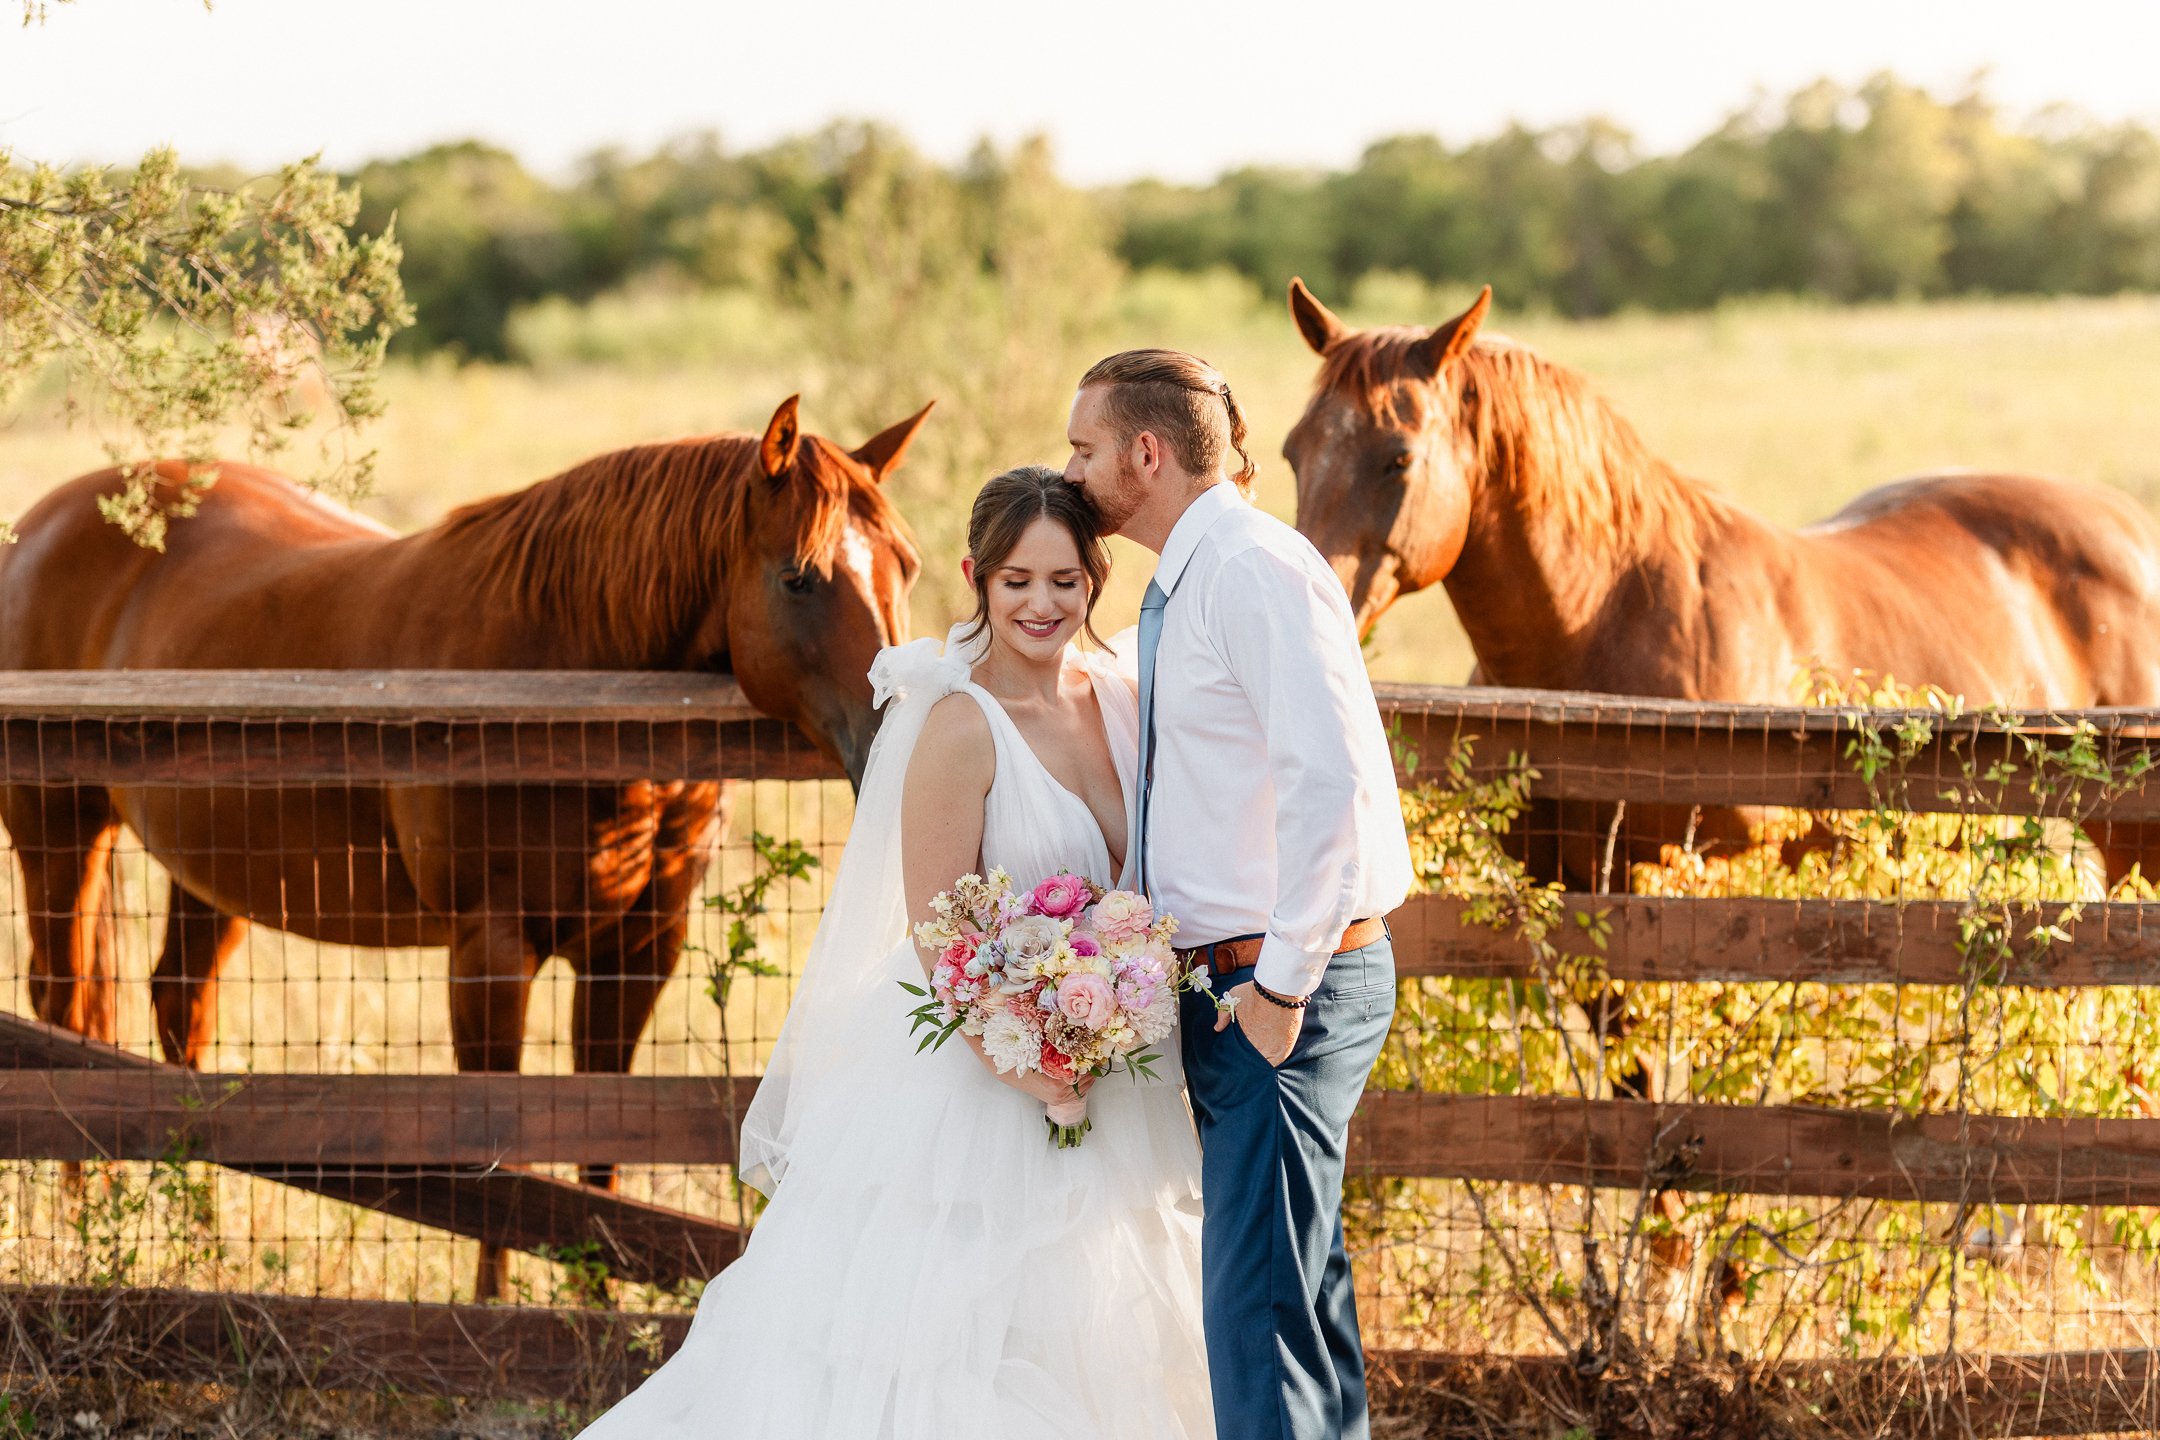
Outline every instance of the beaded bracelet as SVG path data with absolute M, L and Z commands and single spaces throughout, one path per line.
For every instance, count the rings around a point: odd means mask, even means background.
M 1254 991 L 1267 1001 L 1281 1008 L 1296 1010 L 1307 1008 L 1310 997 L 1292 997 L 1280 995 L 1263 986 L 1255 979 L 1252 983 Z

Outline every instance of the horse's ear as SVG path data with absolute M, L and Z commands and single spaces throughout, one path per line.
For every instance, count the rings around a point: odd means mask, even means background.
M 1315 353 L 1324 354 L 1332 344 L 1345 334 L 1347 327 L 1314 296 L 1300 278 L 1294 277 L 1289 285 L 1289 302 L 1291 313 L 1301 333 Z
M 1474 340 L 1490 307 L 1492 293 L 1490 285 L 1486 285 L 1471 306 L 1461 315 L 1437 327 L 1427 336 L 1412 346 L 1407 357 L 1408 364 L 1423 371 L 1428 377 L 1436 377 L 1446 366 L 1465 352 Z
M 869 469 L 875 482 L 880 483 L 899 465 L 915 434 L 935 404 L 934 399 L 912 416 L 891 426 L 872 437 L 850 454 Z
M 794 395 L 781 402 L 768 424 L 760 443 L 760 462 L 768 477 L 778 478 L 794 465 L 801 437 L 799 426 L 799 395 Z

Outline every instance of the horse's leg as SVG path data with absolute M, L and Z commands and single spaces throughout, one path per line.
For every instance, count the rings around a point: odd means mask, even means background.
M 572 1017 L 573 1065 L 578 1074 L 627 1074 L 637 1044 L 674 969 L 687 931 L 687 916 L 680 908 L 670 915 L 647 909 L 654 895 L 649 889 L 636 910 L 571 958 L 578 971 Z M 582 1178 L 590 1184 L 612 1189 L 615 1166 L 596 1162 L 581 1167 Z
M 639 902 L 641 908 L 565 953 L 577 973 L 572 1010 L 573 1069 L 580 1074 L 627 1074 L 638 1042 L 679 955 L 686 928 L 684 917 L 657 916 L 642 909 L 653 892 L 649 889 Z M 599 1271 L 587 1270 L 573 1283 L 583 1303 L 606 1304 L 607 1286 Z M 616 1188 L 616 1167 L 611 1163 L 587 1163 L 579 1166 L 582 1181 L 610 1192 Z
M 2146 882 L 2160 886 L 2160 825 L 2131 822 L 2099 822 L 2087 827 L 2091 838 L 2105 864 L 2108 884 L 2111 890 L 2135 868 Z
M 531 981 L 541 959 L 516 917 L 482 913 L 459 916 L 454 925 L 450 956 L 450 1017 L 455 1060 L 460 1072 L 516 1072 L 519 1067 Z M 502 1248 L 482 1243 L 474 1296 L 479 1302 L 500 1299 L 507 1293 L 509 1254 Z
M 688 910 L 710 862 L 715 829 L 724 832 L 732 809 L 733 790 L 686 786 L 666 803 L 655 838 L 651 880 L 621 917 L 594 927 L 563 951 L 578 974 L 572 1013 L 573 1065 L 578 1073 L 625 1074 L 631 1067 L 635 1049 L 678 962 L 688 929 Z M 598 1163 L 581 1166 L 584 1182 L 613 1191 L 617 1178 L 614 1164 Z M 586 1299 L 604 1304 L 606 1287 L 602 1283 Z
M 0 787 L 0 818 L 13 844 L 24 881 L 25 919 L 29 945 L 29 992 L 35 1016 L 107 1043 L 116 1039 L 113 991 L 116 943 L 111 912 L 111 857 L 119 827 L 117 812 L 103 789 L 70 787 Z M 67 1161 L 60 1166 L 64 1193 L 78 1201 L 84 1193 L 85 1171 L 81 1162 Z
M 215 1033 L 218 973 L 246 932 L 247 920 L 218 910 L 174 880 L 170 882 L 166 930 L 151 982 L 152 1002 L 161 1052 L 168 1062 L 196 1068 Z
M 114 1007 L 115 938 L 110 907 L 110 861 L 120 822 L 106 790 L 86 787 L 8 787 L 0 791 L 0 817 L 13 841 L 24 878 L 26 919 L 30 951 L 30 993 L 34 1012 L 40 1019 L 110 1043 L 116 1038 Z
M 572 1017 L 574 1068 L 581 1073 L 626 1074 L 662 990 L 674 971 L 688 931 L 688 911 L 715 849 L 715 836 L 724 836 L 731 817 L 735 795 L 733 786 L 688 785 L 666 805 L 655 840 L 652 879 L 620 919 L 598 927 L 564 952 L 578 973 Z M 586 1183 L 612 1188 L 615 1168 L 607 1163 L 583 1166 Z

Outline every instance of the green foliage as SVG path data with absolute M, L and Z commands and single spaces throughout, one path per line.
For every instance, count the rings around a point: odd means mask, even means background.
M 948 1011 L 944 1003 L 935 998 L 930 989 L 905 981 L 899 981 L 900 989 L 923 1001 L 907 1012 L 910 1037 L 920 1034 L 916 1053 L 939 1050 L 958 1031 L 965 1017 L 959 1011 Z
M 1392 269 L 1455 285 L 1491 282 L 1510 303 L 1590 316 L 1632 307 L 1689 310 L 1745 294 L 1784 293 L 1843 301 L 1959 293 L 2108 293 L 2160 283 L 2160 140 L 2139 127 L 2102 128 L 2057 114 L 2035 130 L 2008 129 L 1979 90 L 1945 102 L 1883 74 L 1852 90 L 1825 81 L 1740 113 L 1678 156 L 1641 159 L 1625 131 L 1597 118 L 1539 131 L 1519 126 L 1456 150 L 1424 134 L 1380 140 L 1347 172 L 1274 178 L 1266 205 L 1253 205 L 1254 172 L 1232 174 L 1207 187 L 1131 186 L 1115 197 L 1128 261 L 1190 269 L 1228 263 L 1273 292 L 1295 271 L 1342 294 L 1362 275 Z M 1249 235 L 1269 224 L 1272 247 Z
M 227 189 L 189 180 L 168 150 L 158 150 L 125 173 L 22 164 L 0 150 L 0 404 L 52 364 L 67 377 L 70 410 L 86 409 L 116 424 L 107 445 L 116 463 L 130 462 L 130 488 L 105 504 L 107 516 L 147 546 L 160 546 L 167 518 L 190 505 L 158 503 L 143 456 L 209 457 L 214 429 L 235 417 L 246 424 L 251 455 L 275 450 L 323 406 L 337 422 L 325 443 L 325 475 L 352 494 L 366 488 L 372 456 L 350 449 L 351 427 L 380 411 L 373 384 L 388 338 L 410 319 L 398 276 L 399 246 L 387 227 L 373 237 L 353 231 L 358 196 L 307 159 L 261 181 Z M 214 479 L 205 465 L 194 473 L 198 486 Z
M 2006 123 L 1979 89 L 1944 99 L 1883 74 L 1853 89 L 1823 81 L 1739 112 L 1680 154 L 1644 158 L 1624 129 L 1596 117 L 1539 130 L 1519 125 L 1460 147 L 1417 133 L 1381 139 L 1344 171 L 1242 167 L 1201 186 L 1142 180 L 1081 196 L 1057 184 L 1041 141 L 939 167 L 883 126 L 840 123 L 757 150 L 730 153 L 710 134 L 678 140 L 645 157 L 599 152 L 565 185 L 547 183 L 493 147 L 466 141 L 363 167 L 361 225 L 379 229 L 395 215 L 421 323 L 399 344 L 490 359 L 515 354 L 513 316 L 552 297 L 576 304 L 614 292 L 738 291 L 779 302 L 799 301 L 840 328 L 822 362 L 841 367 L 875 355 L 893 376 L 926 359 L 933 380 L 986 380 L 1087 320 L 1104 292 L 1110 254 L 1136 270 L 1232 271 L 1273 303 L 1290 274 L 1301 274 L 1332 302 L 1367 276 L 1396 271 L 1451 290 L 1491 282 L 1508 306 L 1596 316 L 1628 308 L 1701 309 L 1738 296 L 1791 293 L 1841 301 L 1973 293 L 2109 293 L 2160 288 L 2160 137 L 2138 126 L 2102 127 L 2059 112 L 2022 127 Z M 838 392 L 889 421 L 908 397 Z M 978 332 L 1000 324 L 1019 329 L 1000 347 Z M 905 353 L 891 358 L 874 347 L 890 337 Z M 949 319 L 958 349 L 940 348 Z
M 760 956 L 755 920 L 767 912 L 769 896 L 774 887 L 805 878 L 821 861 L 797 840 L 776 840 L 758 831 L 750 836 L 755 865 L 751 877 L 733 888 L 706 897 L 705 906 L 728 917 L 723 948 L 719 953 L 700 945 L 685 945 L 685 952 L 706 956 L 708 977 L 707 994 L 724 1011 L 733 982 L 742 977 L 777 977 L 783 973 Z
M 477 356 L 500 356 L 504 323 L 512 304 L 574 287 L 574 242 L 559 197 L 508 153 L 475 140 L 436 146 L 399 161 L 369 163 L 356 174 L 357 221 L 364 229 L 397 230 L 403 243 L 403 276 L 416 304 L 417 318 L 402 345 L 417 349 L 446 349 Z
M 548 1292 L 536 1302 L 555 1307 L 606 1308 L 609 1304 L 609 1283 L 611 1271 L 605 1260 L 603 1247 L 597 1239 L 588 1238 L 560 1246 L 543 1246 L 536 1253 L 557 1266 Z M 531 1287 L 521 1281 L 517 1285 L 520 1304 L 531 1304 L 537 1301 Z
M 686 944 L 684 953 L 705 956 L 707 967 L 707 993 L 717 1007 L 720 1027 L 718 1054 L 722 1076 L 734 1074 L 734 1051 L 729 1022 L 729 1000 L 734 982 L 744 977 L 778 977 L 785 973 L 760 955 L 756 920 L 768 911 L 773 889 L 805 879 L 821 861 L 797 840 L 778 840 L 754 830 L 750 838 L 754 865 L 750 877 L 732 888 L 708 896 L 704 905 L 727 917 L 723 946 L 719 953 L 699 944 Z M 763 1196 L 738 1183 L 734 1186 L 738 1223 L 747 1225 L 765 1201 Z M 726 1091 L 730 1130 L 736 1130 L 739 1118 L 733 1111 L 734 1092 L 731 1086 Z
M 225 1249 L 217 1234 L 216 1191 L 212 1167 L 190 1159 L 190 1146 L 177 1137 L 138 1179 L 139 1167 L 116 1163 L 83 1166 L 80 1193 L 66 1220 L 82 1266 L 78 1282 L 96 1288 L 162 1283 L 176 1277 L 193 1278 L 224 1263 Z M 157 1257 L 160 1273 L 145 1275 L 142 1269 L 146 1245 Z
M 1966 976 L 1963 985 L 1617 984 L 1602 975 L 1603 916 L 1572 909 L 1502 849 L 1539 777 L 1518 760 L 1480 769 L 1470 739 L 1458 741 L 1438 776 L 1405 791 L 1404 808 L 1422 884 L 1465 899 L 1468 917 L 1521 940 L 1533 981 L 1408 981 L 1374 1084 L 1467 1093 L 1613 1095 L 1651 1075 L 1656 1098 L 1750 1105 L 1804 1102 L 1874 1110 L 2054 1116 L 2152 1115 L 2156 1109 L 2146 1059 L 2160 1043 L 2160 1004 L 2147 988 L 2026 989 L 2014 983 L 2103 891 L 2084 829 L 2100 803 L 2147 780 L 2151 761 L 2138 745 L 2117 756 L 2088 723 L 2017 730 L 2000 714 L 1968 718 L 1956 697 L 1864 679 L 1814 676 L 1808 698 L 1841 709 L 1846 758 L 1869 785 L 1871 808 L 1853 812 L 1764 814 L 1748 847 L 1715 856 L 1676 846 L 1629 877 L 1636 894 L 1955 901 Z M 1637 1197 L 1504 1186 L 1465 1186 L 1480 1231 L 1474 1253 L 1431 1254 L 1403 1241 L 1435 1227 L 1463 1193 L 1409 1181 L 1368 1181 L 1354 1190 L 1361 1242 L 1390 1252 L 1407 1324 L 1465 1324 L 1444 1310 L 1470 1290 L 1478 1333 L 1505 1337 L 1528 1316 L 1535 1334 L 1565 1346 L 1644 1344 L 1659 1315 L 1656 1287 L 1678 1284 L 1702 1344 L 1765 1350 L 1796 1344 L 1855 1353 L 1935 1348 L 2028 1306 L 2095 1306 L 2118 1284 L 2122 1262 L 2160 1255 L 2160 1217 L 2125 1207 L 1989 1207 L 1982 1175 L 1971 1206 L 1771 1201 L 1705 1194 L 1651 1206 L 1652 1176 Z M 1951 756 L 1951 775 L 1925 781 L 1950 813 L 1913 814 L 1913 763 L 1921 754 Z M 2027 1240 L 2049 1246 L 2055 1265 L 2039 1273 L 2009 1263 Z M 2116 894 L 2149 900 L 2152 886 L 2133 874 Z M 2007 739 L 2009 759 L 1978 759 L 1989 737 Z M 1649 1256 L 1696 1255 L 1677 1277 Z M 2001 816 L 2011 798 L 2041 815 Z

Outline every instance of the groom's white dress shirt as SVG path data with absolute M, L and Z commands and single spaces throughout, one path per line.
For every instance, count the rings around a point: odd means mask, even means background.
M 1164 546 L 1154 581 L 1168 597 L 1156 659 L 1153 788 L 1149 802 L 1148 873 L 1156 904 L 1178 918 L 1180 947 L 1264 933 L 1254 978 L 1271 990 L 1300 997 L 1316 990 L 1341 934 L 1353 921 L 1389 913 L 1405 900 L 1413 879 L 1390 749 L 1366 671 L 1345 589 L 1309 541 L 1289 526 L 1248 504 L 1231 482 L 1204 491 L 1180 517 Z

